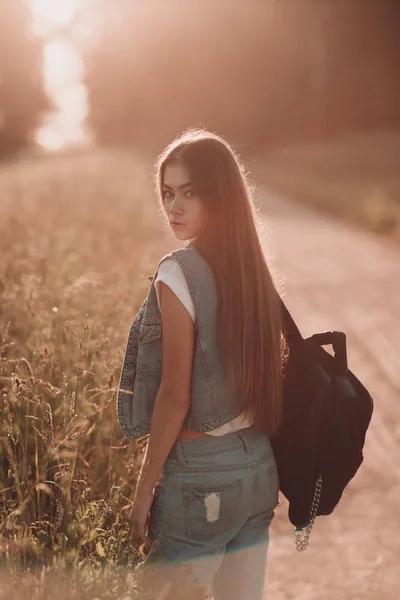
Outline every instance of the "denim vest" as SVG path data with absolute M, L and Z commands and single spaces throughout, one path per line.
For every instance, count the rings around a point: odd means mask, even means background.
M 154 284 L 160 264 L 168 258 L 173 258 L 179 262 L 185 275 L 196 312 L 195 333 L 195 344 L 192 373 L 190 408 L 182 427 L 192 430 L 206 432 L 223 425 L 239 415 L 241 411 L 238 400 L 229 394 L 223 374 L 221 358 L 217 344 L 217 294 L 213 272 L 210 266 L 190 242 L 186 247 L 172 251 L 159 261 L 154 277 L 147 277 L 152 280 L 148 296 L 142 303 L 131 325 L 126 346 L 117 398 L 117 418 L 123 432 L 128 439 L 136 439 L 150 432 L 151 416 L 161 381 L 163 361 L 162 348 L 162 322 Z

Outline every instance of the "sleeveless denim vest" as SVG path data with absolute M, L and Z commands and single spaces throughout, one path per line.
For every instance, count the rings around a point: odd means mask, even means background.
M 218 300 L 213 271 L 208 263 L 190 242 L 186 247 L 172 251 L 159 261 L 154 277 L 147 277 L 152 281 L 148 295 L 142 303 L 131 325 L 126 346 L 117 398 L 117 418 L 123 432 L 128 439 L 136 439 L 150 432 L 151 417 L 162 376 L 162 322 L 154 284 L 160 264 L 168 258 L 174 258 L 181 266 L 185 275 L 196 312 L 195 331 L 195 344 L 193 362 L 190 408 L 182 427 L 192 430 L 206 432 L 225 424 L 242 413 L 238 401 L 229 393 L 224 379 L 221 359 L 217 343 L 217 329 L 216 325 Z

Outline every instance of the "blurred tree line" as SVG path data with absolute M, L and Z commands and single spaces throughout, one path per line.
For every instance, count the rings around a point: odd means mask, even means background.
M 246 142 L 261 147 L 293 141 L 321 138 L 352 130 L 398 126 L 400 121 L 400 80 L 398 72 L 400 41 L 400 2 L 396 0 L 244 0 L 182 1 L 138 0 L 92 0 L 97 17 L 96 33 L 85 53 L 86 75 L 90 109 L 88 122 L 100 142 L 136 144 L 143 148 L 158 149 L 184 128 L 199 123 L 226 135 L 237 142 Z
M 29 5 L 25 0 L 0 0 L 0 156 L 8 155 L 33 142 L 33 135 L 40 122 L 43 113 L 51 108 L 51 103 L 45 92 L 44 85 L 42 48 L 44 43 L 35 36 L 32 30 L 32 20 Z
M 261 148 L 272 145 L 324 138 L 352 130 L 399 127 L 400 118 L 400 78 L 398 73 L 400 42 L 400 0 L 134 0 L 133 0 L 81 0 L 80 10 L 68 30 L 59 32 L 77 43 L 82 51 L 89 104 L 87 123 L 99 143 L 134 145 L 154 153 L 185 127 L 200 124 L 228 136 L 232 141 Z M 32 34 L 29 0 L 0 0 L 0 152 L 17 149 L 30 141 L 44 111 L 51 107 L 44 89 L 42 50 L 45 42 Z

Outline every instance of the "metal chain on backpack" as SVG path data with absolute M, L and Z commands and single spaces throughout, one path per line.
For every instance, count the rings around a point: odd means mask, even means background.
M 320 473 L 316 482 L 315 487 L 312 503 L 310 514 L 311 518 L 309 524 L 304 528 L 296 528 L 294 531 L 296 545 L 296 549 L 299 551 L 305 550 L 309 542 L 309 539 L 318 508 L 321 494 L 322 484 L 322 477 Z

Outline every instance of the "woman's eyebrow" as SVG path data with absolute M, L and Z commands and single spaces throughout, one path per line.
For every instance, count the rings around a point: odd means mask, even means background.
M 189 182 L 187 182 L 179 186 L 177 187 L 182 190 L 188 187 L 191 187 L 191 183 Z M 163 184 L 163 188 L 170 190 L 173 190 L 171 189 L 173 188 L 166 184 Z

